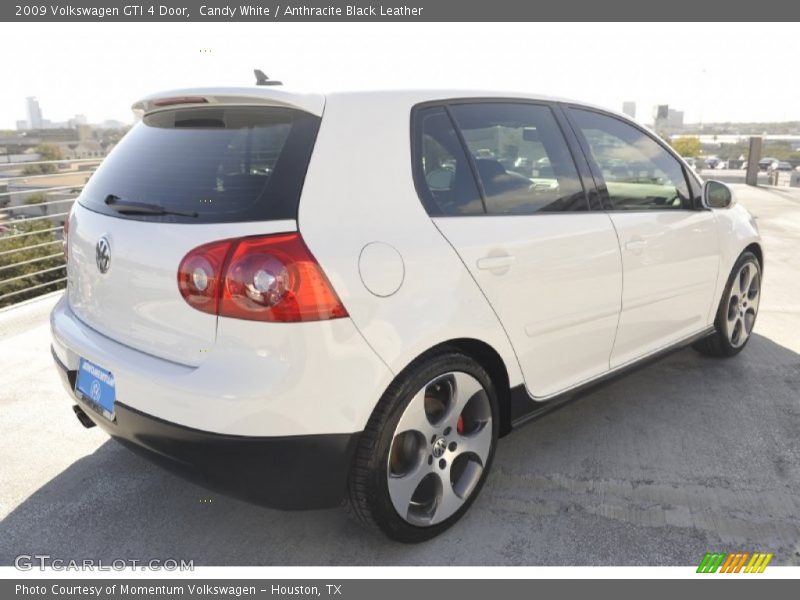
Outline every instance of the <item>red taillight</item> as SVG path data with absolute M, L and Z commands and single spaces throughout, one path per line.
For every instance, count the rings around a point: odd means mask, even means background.
M 208 103 L 207 98 L 200 96 L 182 96 L 180 97 L 174 97 L 164 98 L 153 101 L 153 106 L 161 107 L 185 104 L 204 104 Z
M 201 311 L 216 315 L 218 310 L 220 291 L 222 284 L 222 272 L 226 258 L 234 241 L 230 240 L 210 243 L 196 248 L 187 254 L 181 262 L 178 271 L 178 287 L 185 300 L 193 307 Z
M 178 271 L 178 286 L 185 300 L 193 307 L 205 312 L 235 318 L 276 322 L 290 322 L 332 319 L 347 316 L 347 312 L 321 269 L 297 232 L 216 242 L 195 248 L 183 258 Z

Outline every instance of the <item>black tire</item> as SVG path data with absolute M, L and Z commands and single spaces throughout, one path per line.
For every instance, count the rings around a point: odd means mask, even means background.
M 391 539 L 405 543 L 416 543 L 428 540 L 444 532 L 464 515 L 480 492 L 492 464 L 497 443 L 499 428 L 499 411 L 496 390 L 486 370 L 472 358 L 454 349 L 445 349 L 421 357 L 406 368 L 387 389 L 378 403 L 359 441 L 348 481 L 348 503 L 351 514 L 368 528 L 382 532 Z M 473 377 L 483 386 L 491 408 L 491 423 L 492 433 L 490 449 L 478 482 L 459 509 L 447 519 L 434 525 L 420 526 L 412 524 L 399 515 L 391 501 L 387 482 L 389 452 L 397 425 L 413 397 L 431 381 L 450 372 L 464 372 Z
M 730 358 L 742 351 L 749 341 L 750 335 L 740 346 L 734 346 L 728 338 L 725 328 L 725 321 L 727 317 L 728 301 L 735 278 L 745 264 L 749 263 L 753 265 L 757 272 L 760 287 L 761 277 L 761 267 L 757 258 L 751 251 L 744 251 L 736 262 L 730 274 L 721 299 L 718 308 L 714 324 L 715 328 L 714 333 L 692 344 L 694 349 L 704 355 L 721 358 Z

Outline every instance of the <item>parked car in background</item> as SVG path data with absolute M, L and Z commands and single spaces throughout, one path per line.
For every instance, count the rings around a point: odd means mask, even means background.
M 734 357 L 748 344 L 759 308 L 763 254 L 755 221 L 722 182 L 703 181 L 666 143 L 623 115 L 575 102 L 517 93 L 416 90 L 307 94 L 271 87 L 180 89 L 146 97 L 133 106 L 142 117 L 93 174 L 72 209 L 64 229 L 68 289 L 51 314 L 52 355 L 82 424 L 99 426 L 127 447 L 212 488 L 279 509 L 334 507 L 346 500 L 362 523 L 404 543 L 426 540 L 446 530 L 465 514 L 485 483 L 501 437 L 579 391 L 686 344 L 715 357 Z M 105 470 L 93 478 L 125 478 L 123 471 Z M 529 177 L 508 169 L 516 165 L 536 171 Z
M 766 171 L 770 168 L 773 163 L 779 162 L 779 160 L 775 158 L 769 157 L 764 157 L 758 161 L 759 170 Z M 745 165 L 746 167 L 746 162 Z

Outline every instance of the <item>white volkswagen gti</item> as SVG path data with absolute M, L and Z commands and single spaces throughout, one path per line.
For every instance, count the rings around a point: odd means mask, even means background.
M 69 286 L 51 316 L 53 355 L 83 425 L 98 425 L 123 444 L 214 489 L 280 509 L 323 508 L 347 502 L 361 520 L 400 542 L 431 539 L 457 521 L 474 501 L 489 472 L 498 438 L 583 388 L 668 351 L 690 344 L 705 354 L 727 358 L 740 352 L 750 337 L 758 310 L 763 257 L 756 223 L 723 183 L 702 181 L 664 142 L 624 116 L 573 102 L 519 94 L 420 90 L 300 95 L 272 85 L 241 88 L 178 90 L 150 96 L 133 105 L 142 117 L 91 177 L 64 226 Z

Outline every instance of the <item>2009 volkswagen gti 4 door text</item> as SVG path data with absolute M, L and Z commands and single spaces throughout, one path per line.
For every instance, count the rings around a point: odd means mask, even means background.
M 64 227 L 69 286 L 52 313 L 53 355 L 83 425 L 98 425 L 123 444 L 212 488 L 280 509 L 323 508 L 349 502 L 356 517 L 398 541 L 428 540 L 454 524 L 468 510 L 486 480 L 499 438 L 555 401 L 655 355 L 688 344 L 711 356 L 731 357 L 745 348 L 758 313 L 763 257 L 756 224 L 723 183 L 702 181 L 667 145 L 625 117 L 569 101 L 494 92 L 411 91 L 302 94 L 274 86 L 177 90 L 147 97 L 133 105 L 142 118 L 108 156 L 83 190 Z

